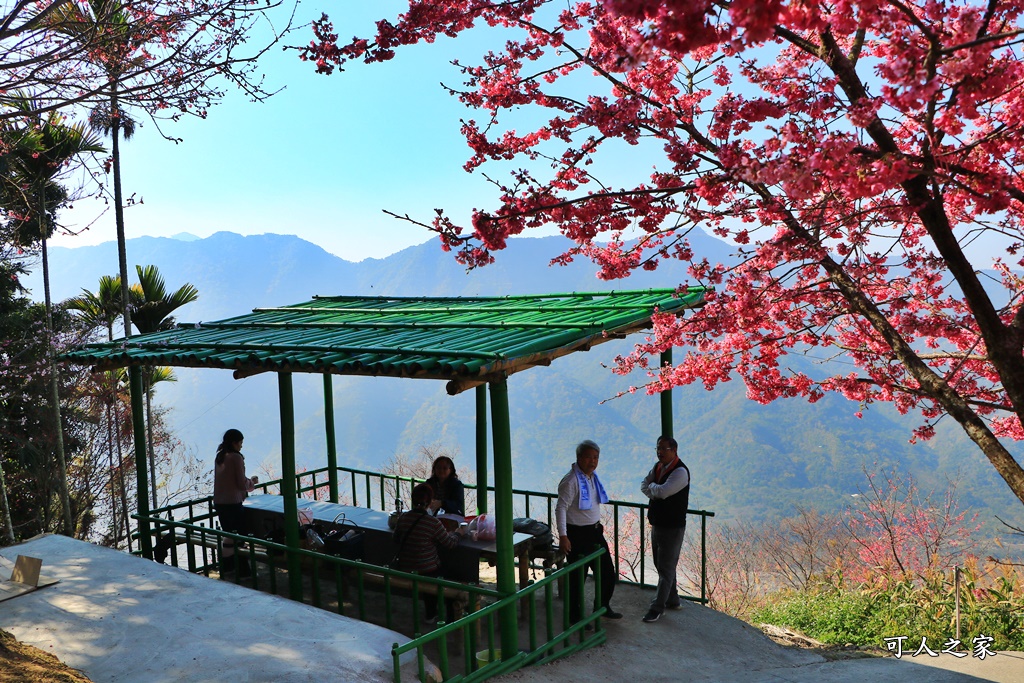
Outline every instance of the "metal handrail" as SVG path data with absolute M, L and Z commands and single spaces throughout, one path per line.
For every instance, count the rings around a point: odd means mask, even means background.
M 420 680 L 425 680 L 425 648 L 436 641 L 439 647 L 440 656 L 438 664 L 443 681 L 456 680 L 463 682 L 479 681 L 516 670 L 530 664 L 541 664 L 605 642 L 608 637 L 599 619 L 606 609 L 599 605 L 599 591 L 595 592 L 594 612 L 573 624 L 569 624 L 568 601 L 563 605 L 563 622 L 561 630 L 555 627 L 553 586 L 561 581 L 578 580 L 582 591 L 583 569 L 593 563 L 595 570 L 595 585 L 600 585 L 600 562 L 595 561 L 606 551 L 601 548 L 516 592 L 449 624 L 439 625 L 438 629 L 400 645 L 394 642 L 392 650 L 395 683 L 401 683 L 401 655 L 416 650 L 417 668 Z M 495 619 L 503 609 L 519 609 L 525 605 L 529 611 L 529 644 L 527 649 L 509 657 L 498 658 L 495 643 Z M 461 629 L 464 636 L 465 673 L 453 677 L 446 647 L 447 637 Z M 476 657 L 476 647 L 472 637 L 477 624 L 486 622 L 488 636 L 486 649 L 479 652 L 488 652 L 487 663 L 481 666 Z M 544 592 L 544 612 L 548 635 L 546 642 L 538 643 L 536 629 L 537 620 L 535 593 Z M 588 634 L 587 627 L 591 626 L 595 629 Z M 571 640 L 578 637 L 580 641 L 572 644 Z
M 323 577 L 318 564 L 328 563 L 338 583 L 338 613 L 345 615 L 341 568 L 355 573 L 360 620 L 366 620 L 363 576 L 368 572 L 385 577 L 386 627 L 394 628 L 388 582 L 401 579 L 412 583 L 413 624 L 419 624 L 420 583 L 434 585 L 439 607 L 444 604 L 446 591 L 462 591 L 471 594 L 475 609 L 465 616 L 449 623 L 440 622 L 437 629 L 425 635 L 418 635 L 403 645 L 393 644 L 392 653 L 396 683 L 401 683 L 401 659 L 403 654 L 415 650 L 421 680 L 424 672 L 427 646 L 438 645 L 442 680 L 479 681 L 535 663 L 543 663 L 604 642 L 607 636 L 599 619 L 606 609 L 598 604 L 599 595 L 595 593 L 592 613 L 571 625 L 568 602 L 563 605 L 561 624 L 555 620 L 554 585 L 563 581 L 579 581 L 578 590 L 583 594 L 584 568 L 593 563 L 596 583 L 600 585 L 600 562 L 595 562 L 605 551 L 600 549 L 556 571 L 512 595 L 506 596 L 492 589 L 409 573 L 303 549 L 290 548 L 280 543 L 157 516 L 132 515 L 134 519 L 148 521 L 157 535 L 172 531 L 183 536 L 186 543 L 189 570 L 210 572 L 206 557 L 207 537 L 213 537 L 219 555 L 225 539 L 233 539 L 237 545 L 236 554 L 246 555 L 250 562 L 256 561 L 258 551 L 265 554 L 263 560 L 270 565 L 270 591 L 276 594 L 276 567 L 286 567 L 289 552 L 309 560 L 313 575 L 311 605 L 325 609 L 319 586 Z M 529 613 L 529 648 L 510 657 L 498 658 L 495 620 L 503 609 L 524 609 Z M 447 651 L 447 636 L 462 631 L 465 658 L 464 673 L 453 674 Z M 485 652 L 489 653 L 488 661 L 482 664 L 476 659 L 478 626 L 486 626 Z M 538 616 L 535 595 L 543 591 L 543 622 L 546 627 L 546 637 L 540 642 L 537 631 Z M 195 541 L 204 549 L 204 563 L 201 567 L 195 559 Z M 248 584 L 255 589 L 259 581 L 254 573 Z M 244 586 L 246 581 L 236 574 L 235 582 Z M 494 601 L 487 606 L 479 607 L 483 599 Z M 281 553 L 280 561 L 276 563 L 273 551 Z M 595 627 L 592 633 L 586 631 L 588 625 Z M 178 567 L 176 554 L 173 564 Z
M 168 529 L 182 529 L 187 549 L 188 569 L 192 572 L 202 571 L 208 574 L 213 565 L 206 555 L 206 537 L 215 538 L 217 554 L 221 555 L 224 539 L 231 539 L 246 546 L 244 550 L 236 550 L 236 554 L 245 554 L 251 562 L 256 559 L 257 548 L 263 551 L 272 569 L 278 568 L 273 551 L 284 556 L 285 560 L 280 563 L 281 568 L 287 567 L 286 558 L 292 553 L 311 562 L 315 589 L 319 578 L 319 563 L 333 565 L 332 570 L 344 568 L 354 571 L 361 611 L 363 604 L 363 580 L 367 573 L 384 576 L 386 596 L 391 584 L 396 578 L 411 582 L 414 601 L 418 601 L 420 585 L 427 584 L 435 586 L 439 601 L 443 601 L 445 590 L 465 592 L 478 599 L 487 598 L 495 599 L 503 596 L 500 592 L 474 584 L 468 584 L 402 571 L 387 567 L 299 548 L 290 548 L 286 545 L 267 539 L 233 533 L 210 527 L 154 516 L 132 515 L 134 519 L 147 521 L 152 525 L 153 533 L 158 536 Z M 204 564 L 200 565 L 196 562 L 194 545 L 197 540 L 203 548 Z M 175 544 L 172 548 L 172 566 L 179 566 Z M 271 572 L 271 590 L 276 593 L 276 572 Z M 322 607 L 320 596 L 314 591 L 313 606 Z M 390 609 L 386 617 L 388 629 L 392 626 Z M 343 604 L 339 598 L 339 613 L 344 614 Z M 245 583 L 242 577 L 235 575 L 236 583 Z M 418 612 L 414 608 L 414 619 L 418 620 Z M 251 583 L 255 586 L 256 579 L 254 574 Z M 365 620 L 365 614 L 361 613 L 360 618 Z
M 620 582 L 643 587 L 656 587 L 656 582 L 645 581 L 649 568 L 650 542 L 646 523 L 648 504 L 628 501 L 612 500 L 608 502 L 611 512 L 605 514 L 605 527 L 612 527 L 610 542 L 614 557 L 623 562 L 623 528 L 635 523 L 639 537 L 639 546 L 627 564 L 632 578 L 623 575 L 620 569 Z M 408 503 L 413 486 L 425 480 L 413 477 L 389 474 L 338 466 L 337 471 L 348 474 L 347 490 L 351 497 L 351 504 L 387 511 L 391 508 L 390 498 L 399 497 Z M 513 488 L 513 496 L 521 499 L 523 516 L 538 519 L 554 528 L 554 505 L 557 500 L 557 494 Z M 707 519 L 715 516 L 714 512 L 697 509 L 687 509 L 688 517 L 698 517 L 700 521 L 700 544 L 701 574 L 699 582 L 699 596 L 684 595 L 682 599 L 707 604 Z M 313 493 L 315 499 L 321 492 L 328 496 L 329 468 L 325 467 L 296 474 L 296 488 L 299 493 Z M 256 488 L 266 493 L 275 486 L 280 490 L 280 479 L 261 484 Z M 542 501 L 543 515 L 535 516 L 536 505 L 532 505 L 535 498 Z M 465 484 L 466 488 L 480 493 L 480 484 Z M 496 489 L 489 485 L 485 490 L 491 494 Z
M 401 683 L 401 655 L 415 650 L 419 677 L 423 680 L 427 646 L 437 646 L 442 680 L 480 681 L 532 664 L 541 664 L 606 641 L 606 634 L 600 622 L 599 591 L 595 591 L 592 614 L 575 623 L 570 623 L 568 601 L 564 601 L 560 623 L 555 618 L 554 585 L 567 581 L 578 581 L 579 594 L 583 595 L 584 568 L 593 562 L 596 585 L 600 585 L 600 562 L 594 562 L 604 552 L 603 548 L 553 572 L 511 595 L 473 585 L 426 577 L 308 550 L 292 548 L 270 540 L 226 532 L 212 527 L 214 517 L 212 496 L 162 507 L 147 517 L 133 515 L 150 523 L 152 532 L 158 536 L 170 529 L 184 531 L 185 536 L 199 541 L 186 543 L 188 569 L 208 574 L 214 565 L 207 553 L 211 549 L 207 537 L 213 536 L 218 557 L 226 538 L 234 539 L 243 555 L 253 562 L 259 551 L 270 566 L 270 591 L 277 593 L 277 567 L 285 568 L 290 553 L 307 560 L 313 575 L 311 605 L 325 609 L 320 580 L 333 578 L 337 589 L 337 612 L 345 615 L 346 586 L 355 583 L 359 618 L 366 621 L 365 574 L 384 575 L 386 626 L 393 629 L 391 584 L 398 578 L 411 583 L 413 624 L 420 624 L 419 605 L 422 585 L 432 584 L 441 609 L 447 591 L 463 591 L 471 595 L 471 613 L 448 624 L 441 622 L 433 632 L 417 636 L 402 646 L 395 643 L 392 650 L 395 681 Z M 503 609 L 527 610 L 529 647 L 511 656 L 496 657 L 496 620 Z M 365 478 L 366 502 L 372 502 L 374 487 L 381 492 L 379 499 L 383 502 L 387 484 L 412 488 L 419 479 L 344 468 L 337 469 L 350 475 L 354 502 L 358 503 L 357 477 Z M 619 501 L 611 501 L 615 553 L 619 553 L 620 508 L 638 508 L 642 550 L 645 546 L 643 521 L 646 505 Z M 296 474 L 296 491 L 319 497 L 328 468 Z M 462 673 L 454 673 L 447 651 L 447 636 L 462 630 L 465 661 Z M 544 498 L 551 521 L 555 494 L 518 490 L 514 492 L 525 497 L 525 510 L 530 511 L 530 497 Z M 486 627 L 485 663 L 477 661 L 477 629 Z M 692 510 L 687 513 L 701 515 L 701 549 L 703 561 L 707 518 L 715 514 Z M 260 484 L 256 489 L 269 493 L 280 489 L 281 479 Z M 537 592 L 543 592 L 543 615 L 537 615 Z M 177 545 L 171 545 L 172 564 L 178 566 Z M 186 511 L 188 521 L 172 519 L 177 511 Z M 701 596 L 685 598 L 705 602 L 703 570 Z M 547 629 L 543 641 L 537 632 L 539 621 Z M 196 560 L 196 544 L 202 549 L 202 565 Z M 259 583 L 254 573 L 249 585 L 255 589 Z M 244 585 L 247 581 L 236 575 L 235 582 Z M 495 601 L 480 608 L 483 599 Z M 596 628 L 591 634 L 586 629 L 589 624 Z M 347 583 L 342 573 L 349 572 Z

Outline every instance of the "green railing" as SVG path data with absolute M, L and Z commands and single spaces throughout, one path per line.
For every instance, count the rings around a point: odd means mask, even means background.
M 403 654 L 414 652 L 419 680 L 426 680 L 426 661 L 432 656 L 436 659 L 444 681 L 479 681 L 532 664 L 540 664 L 604 642 L 607 636 L 599 620 L 604 611 L 596 590 L 591 613 L 572 624 L 568 602 L 563 599 L 560 614 L 556 613 L 555 585 L 574 580 L 580 596 L 584 595 L 584 566 L 594 562 L 595 586 L 600 586 L 600 550 L 552 573 L 509 597 L 483 587 L 413 574 L 302 549 L 294 549 L 273 541 L 226 532 L 207 525 L 213 519 L 210 498 L 161 508 L 158 516 L 133 516 L 148 521 L 158 539 L 173 533 L 174 541 L 169 548 L 171 564 L 180 567 L 179 545 L 184 545 L 188 570 L 210 576 L 227 538 L 236 541 L 236 554 L 246 557 L 253 568 L 259 562 L 268 566 L 269 572 L 253 572 L 246 578 L 235 573 L 235 583 L 276 594 L 287 582 L 278 576 L 278 570 L 287 570 L 289 554 L 297 555 L 311 581 L 301 601 L 367 622 L 369 578 L 383 595 L 383 612 L 387 629 L 402 631 L 410 622 L 397 623 L 396 599 L 404 598 L 410 602 L 412 640 L 402 645 L 395 643 L 392 650 L 396 683 L 401 683 Z M 499 640 L 496 635 L 498 615 L 505 609 L 517 610 L 526 620 L 527 648 L 510 657 L 501 658 Z M 442 620 L 432 632 L 420 634 L 426 623 L 421 619 L 420 604 L 425 595 L 435 596 L 439 616 L 447 614 L 447 600 L 466 593 L 467 614 L 447 624 Z M 449 657 L 449 640 L 455 637 L 464 651 L 462 658 Z M 173 519 L 175 513 L 184 512 L 200 524 Z M 348 602 L 354 603 L 354 613 L 345 609 Z M 328 599 L 332 587 L 335 600 Z
M 558 619 L 556 613 L 554 586 L 577 580 L 581 596 L 584 585 L 583 567 L 601 555 L 603 549 L 558 570 L 547 567 L 543 578 L 507 597 L 491 589 L 412 574 L 304 549 L 293 549 L 272 540 L 233 534 L 216 529 L 211 496 L 160 508 L 146 518 L 154 535 L 175 534 L 169 549 L 171 565 L 181 566 L 179 546 L 184 545 L 187 570 L 208 575 L 216 568 L 225 538 L 233 538 L 254 568 L 258 562 L 269 566 L 269 572 L 255 572 L 249 577 L 234 576 L 235 583 L 279 594 L 288 582 L 277 574 L 287 570 L 289 557 L 296 555 L 310 581 L 302 594 L 302 602 L 367 621 L 368 589 L 383 594 L 384 626 L 394 630 L 405 630 L 413 640 L 393 647 L 396 683 L 401 683 L 401 660 L 414 650 L 418 677 L 425 681 L 426 660 L 436 660 L 444 681 L 479 681 L 532 664 L 544 663 L 605 641 L 596 594 L 592 613 L 572 624 L 565 600 Z M 654 584 L 643 580 L 653 566 L 646 523 L 647 505 L 623 501 L 611 501 L 605 512 L 606 535 L 617 559 L 621 581 L 651 588 Z M 339 502 L 383 510 L 393 509 L 395 497 L 408 502 L 413 488 L 421 479 L 339 467 Z M 526 620 L 528 647 L 510 656 L 498 657 L 499 643 L 495 636 L 500 614 L 504 609 L 516 609 Z M 516 516 L 533 517 L 554 526 L 555 494 L 525 490 L 512 490 Z M 424 595 L 436 596 L 439 615 L 446 614 L 446 598 L 466 596 L 467 615 L 422 635 L 426 623 L 421 619 L 420 603 Z M 324 468 L 296 474 L 297 495 L 325 500 L 330 498 L 328 469 Z M 700 517 L 700 572 L 697 595 L 683 598 L 706 603 L 706 520 L 715 513 L 690 509 L 687 515 Z M 396 629 L 394 607 L 398 599 L 411 600 L 411 629 Z M 263 493 L 280 493 L 281 479 L 256 486 Z M 463 650 L 462 657 L 448 656 L 452 638 Z M 467 483 L 467 495 L 477 495 L 478 487 Z M 597 561 L 595 586 L 601 585 Z
M 153 532 L 158 538 L 173 532 L 176 541 L 169 551 L 171 565 L 181 567 L 178 545 L 185 545 L 188 571 L 207 575 L 217 567 L 217 560 L 222 554 L 224 539 L 233 539 L 237 545 L 236 554 L 246 557 L 253 568 L 258 562 L 267 565 L 270 570 L 263 575 L 254 570 L 247 578 L 235 573 L 235 583 L 261 590 L 265 578 L 269 592 L 277 593 L 279 581 L 277 570 L 287 570 L 289 555 L 297 556 L 310 577 L 311 592 L 301 600 L 319 608 L 327 609 L 322 582 L 332 580 L 337 604 L 335 610 L 343 616 L 356 616 L 346 613 L 345 602 L 351 598 L 360 620 L 367 621 L 367 606 L 366 593 L 371 582 L 383 592 L 385 603 L 385 626 L 392 630 L 395 625 L 391 602 L 398 593 L 407 593 L 412 600 L 413 623 L 417 632 L 421 626 L 420 601 L 427 594 L 436 595 L 439 606 L 444 607 L 446 598 L 459 593 L 468 593 L 467 604 L 470 610 L 478 609 L 485 599 L 493 600 L 502 597 L 497 591 L 479 586 L 424 576 L 299 548 L 294 548 L 266 539 L 230 533 L 203 525 L 156 516 L 146 517 L 132 515 L 136 520 L 145 519 L 152 525 Z M 161 514 L 172 513 L 175 506 L 159 509 Z M 208 519 L 208 514 L 200 514 L 197 519 Z M 193 507 L 198 507 L 197 501 L 192 501 Z
M 604 516 L 605 528 L 611 531 L 607 536 L 622 582 L 647 587 L 656 586 L 648 526 L 646 522 L 648 505 L 640 503 L 614 500 L 607 504 Z M 412 488 L 424 480 L 410 477 L 339 467 L 339 500 L 354 505 L 387 511 L 394 508 L 395 497 L 403 499 L 408 507 Z M 558 494 L 518 489 L 513 489 L 513 502 L 517 516 L 530 517 L 545 522 L 554 529 L 554 509 Z M 700 530 L 699 544 L 700 576 L 692 578 L 697 595 L 683 595 L 684 599 L 702 603 L 707 603 L 707 575 L 706 554 L 707 520 L 715 516 L 713 512 L 691 509 L 687 511 L 689 518 L 698 518 Z M 324 500 L 329 498 L 328 467 L 296 474 L 296 488 L 300 495 L 307 493 Z M 280 493 L 280 479 L 257 486 L 262 492 Z M 466 484 L 467 493 L 479 494 L 479 485 Z M 493 493 L 495 487 L 488 487 L 488 493 Z M 493 510 L 493 504 L 487 508 Z
M 595 586 L 601 585 L 600 562 L 595 562 L 605 551 L 601 549 L 561 569 L 517 592 L 449 624 L 444 624 L 432 632 L 418 637 L 402 645 L 395 643 L 392 650 L 395 683 L 402 683 L 401 655 L 416 651 L 417 674 L 420 681 L 427 681 L 426 670 L 427 648 L 434 648 L 439 653 L 437 665 L 443 681 L 470 683 L 510 672 L 531 664 L 543 664 L 604 642 L 607 636 L 599 619 L 606 609 L 599 604 L 600 591 L 595 591 L 593 613 L 571 624 L 568 601 L 563 601 L 560 619 L 556 619 L 554 588 L 556 584 L 566 580 L 578 581 L 579 595 L 583 595 L 584 567 L 593 561 L 595 568 Z M 501 656 L 496 635 L 496 620 L 503 609 L 515 609 L 525 616 L 527 624 L 528 646 L 511 656 Z M 448 654 L 448 637 L 462 630 L 464 655 L 461 662 L 454 661 Z M 542 598 L 544 641 L 539 641 L 537 609 L 538 593 Z M 479 644 L 473 636 L 485 626 L 486 647 L 478 651 Z

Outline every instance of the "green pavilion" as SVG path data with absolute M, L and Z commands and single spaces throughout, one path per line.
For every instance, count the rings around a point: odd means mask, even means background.
M 352 471 L 338 465 L 333 418 L 332 375 L 361 375 L 444 381 L 450 396 L 472 389 L 477 393 L 476 474 L 479 513 L 487 510 L 489 473 L 493 478 L 493 513 L 497 523 L 495 604 L 460 620 L 489 617 L 497 622 L 498 642 L 490 642 L 491 652 L 502 651 L 499 661 L 469 665 L 460 680 L 478 680 L 560 656 L 576 648 L 554 650 L 576 637 L 584 647 L 603 641 L 598 619 L 597 633 L 583 634 L 582 624 L 555 635 L 538 644 L 530 628 L 530 645 L 521 647 L 515 596 L 536 589 L 517 584 L 512 521 L 515 515 L 511 439 L 509 416 L 507 378 L 514 373 L 548 364 L 565 355 L 650 328 L 654 313 L 678 313 L 704 305 L 705 288 L 687 288 L 514 296 L 444 298 L 343 296 L 322 297 L 289 306 L 256 309 L 247 315 L 81 347 L 61 357 L 66 362 L 90 365 L 96 372 L 129 368 L 136 450 L 140 553 L 152 559 L 155 539 L 172 527 L 177 533 L 223 536 L 207 514 L 205 526 L 193 511 L 201 501 L 190 501 L 188 519 L 171 521 L 170 510 L 149 510 L 141 368 L 163 366 L 232 370 L 236 379 L 270 371 L 278 375 L 282 477 L 278 485 L 283 502 L 284 560 L 289 596 L 303 601 L 303 558 L 311 552 L 300 549 L 299 494 L 327 486 L 331 503 L 339 502 L 339 474 Z M 326 482 L 305 487 L 296 472 L 292 373 L 323 374 L 326 423 Z M 672 392 L 661 393 L 661 433 L 672 435 Z M 342 570 L 372 571 L 362 562 L 338 559 L 338 577 Z M 431 633 L 409 644 L 419 651 L 437 634 Z M 450 582 L 434 580 L 441 593 L 460 589 Z M 431 581 L 413 578 L 413 593 Z M 711 513 L 690 511 L 700 516 L 701 528 Z M 671 362 L 671 352 L 662 355 L 662 364 Z M 386 589 L 400 577 L 385 578 Z M 249 539 L 251 548 L 260 546 L 260 539 Z M 193 569 L 192 549 L 189 545 L 189 566 Z M 642 521 L 643 506 L 635 505 Z M 456 628 L 455 622 L 438 631 Z

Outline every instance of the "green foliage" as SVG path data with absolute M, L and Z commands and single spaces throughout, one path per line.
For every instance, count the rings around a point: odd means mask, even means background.
M 768 604 L 754 612 L 751 618 L 752 623 L 768 623 L 793 628 L 825 643 L 884 647 L 886 637 L 906 636 L 916 649 L 924 636 L 935 652 L 956 635 L 955 586 L 953 572 L 934 575 L 919 583 L 901 581 L 884 587 L 853 590 L 824 590 L 806 593 L 789 591 L 772 596 Z M 962 650 L 970 650 L 972 638 L 983 635 L 995 638 L 993 648 L 999 650 L 1024 650 L 1024 581 L 1017 571 L 1004 572 L 997 576 L 980 579 L 975 571 L 965 571 L 962 576 L 960 614 Z
M 32 115 L 41 108 L 32 98 L 23 94 L 15 94 L 8 104 L 26 115 L 23 121 L 7 120 L 0 127 L 0 138 L 6 151 L 4 164 L 0 169 L 0 211 L 7 220 L 4 238 L 20 246 L 26 247 L 50 236 L 56 227 L 56 211 L 69 200 L 68 192 L 56 181 L 66 172 L 66 164 L 81 154 L 105 152 L 98 139 L 84 124 L 69 124 L 56 110 L 43 115 Z
M 858 645 L 876 644 L 880 642 L 865 631 L 864 626 L 871 617 L 872 601 L 864 594 L 853 591 L 834 591 L 807 593 L 788 591 L 776 596 L 773 602 L 754 612 L 751 617 L 752 623 L 768 623 L 793 628 L 827 644 L 841 644 L 852 643 Z
M 161 330 L 171 329 L 176 321 L 170 314 L 181 307 L 198 299 L 199 295 L 198 290 L 190 283 L 186 283 L 173 292 L 168 293 L 164 279 L 155 265 L 135 266 L 140 283 L 131 287 L 129 291 L 132 322 L 141 333 L 149 333 Z
M 20 264 L 0 259 L 0 465 L 4 470 L 10 513 L 16 538 L 21 539 L 57 529 L 61 515 L 59 478 L 71 475 L 79 465 L 75 459 L 85 440 L 79 437 L 89 419 L 72 409 L 67 411 L 65 423 L 67 452 L 73 465 L 65 472 L 54 466 L 55 439 L 49 401 L 48 348 L 44 308 L 24 296 L 18 278 L 25 272 Z M 72 492 L 71 506 L 76 529 L 83 529 L 89 525 L 90 481 L 80 481 L 81 486 Z M 73 321 L 58 309 L 53 318 L 57 345 L 75 334 Z M 65 403 L 70 405 L 79 378 L 62 375 L 59 390 Z

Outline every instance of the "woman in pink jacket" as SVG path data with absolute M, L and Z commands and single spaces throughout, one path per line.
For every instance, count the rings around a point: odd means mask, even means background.
M 217 451 L 215 462 L 213 502 L 222 530 L 238 534 L 249 534 L 242 503 L 258 481 L 256 476 L 246 477 L 244 457 L 241 452 L 244 437 L 238 429 L 229 429 L 225 433 Z M 251 575 L 251 567 L 244 556 L 236 563 L 234 539 L 226 538 L 223 543 L 221 562 L 221 572 L 238 570 L 240 576 Z

